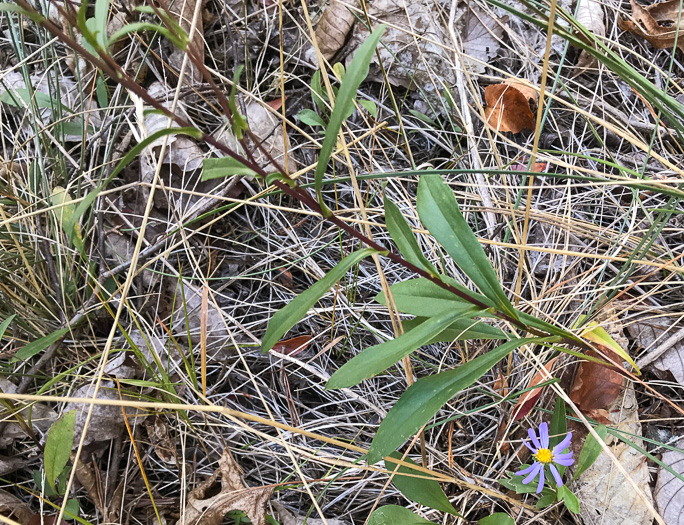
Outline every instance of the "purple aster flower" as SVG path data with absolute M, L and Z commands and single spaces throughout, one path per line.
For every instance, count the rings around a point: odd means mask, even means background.
M 554 478 L 558 487 L 563 485 L 561 477 L 555 464 L 567 467 L 573 464 L 572 452 L 562 453 L 570 444 L 572 436 L 572 431 L 557 445 L 551 450 L 549 447 L 549 437 L 548 426 L 545 422 L 540 424 L 539 429 L 539 439 L 533 429 L 528 429 L 528 434 L 533 445 L 532 447 L 526 440 L 524 443 L 530 450 L 533 454 L 535 461 L 531 466 L 515 473 L 516 475 L 527 476 L 523 480 L 523 484 L 527 484 L 531 482 L 539 475 L 539 479 L 536 492 L 540 493 L 543 488 L 545 480 L 545 467 L 548 466 L 550 471 Z

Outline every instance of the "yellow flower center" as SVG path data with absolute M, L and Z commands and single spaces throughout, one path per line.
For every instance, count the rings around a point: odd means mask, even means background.
M 539 449 L 535 456 L 538 461 L 545 464 L 550 463 L 551 463 L 553 459 L 553 455 L 550 449 Z

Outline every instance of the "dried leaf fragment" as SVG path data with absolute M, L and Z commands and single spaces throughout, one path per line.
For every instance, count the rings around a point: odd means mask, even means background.
M 498 54 L 504 34 L 504 25 L 509 21 L 507 16 L 497 19 L 490 16 L 485 12 L 473 6 L 467 7 L 464 15 L 456 22 L 457 26 L 462 25 L 462 47 L 464 58 L 464 66 L 472 72 L 480 74 L 485 72 L 485 65 Z
M 271 350 L 272 351 L 283 354 L 292 356 L 298 354 L 307 348 L 312 338 L 310 335 L 304 335 L 285 340 L 282 340 L 275 344 Z
M 226 513 L 232 510 L 239 510 L 245 512 L 253 525 L 266 525 L 266 506 L 273 491 L 273 487 L 245 487 L 241 480 L 240 469 L 228 449 L 225 449 L 219 463 L 219 467 L 211 477 L 196 488 L 189 494 L 184 514 L 177 523 L 177 525 L 220 525 Z M 206 496 L 211 492 L 219 476 L 221 476 L 221 487 L 219 493 L 210 497 Z
M 660 467 L 654 493 L 655 502 L 659 512 L 667 524 L 672 525 L 684 525 L 684 482 L 669 471 L 662 467 Z M 669 450 L 664 452 L 662 456 L 662 462 L 671 468 L 680 475 L 684 475 L 684 450 L 680 449 L 675 451 Z M 679 440 L 679 447 L 684 446 L 684 440 Z
M 532 105 L 536 105 L 537 97 L 537 91 L 518 79 L 507 79 L 505 82 L 487 86 L 485 90 L 485 101 L 487 106 L 485 110 L 486 122 L 498 131 L 518 133 L 524 129 L 535 129 L 535 116 L 532 110 Z
M 341 2 L 337 0 L 332 0 L 319 20 L 315 33 L 316 38 L 320 52 L 326 60 L 330 60 L 344 44 L 347 36 L 355 20 L 353 13 Z M 358 2 L 358 0 L 349 2 L 355 6 Z
M 661 49 L 675 48 L 675 44 L 680 51 L 684 52 L 684 39 L 680 32 L 678 22 L 681 18 L 679 0 L 672 0 L 643 7 L 633 0 L 631 0 L 632 16 L 634 21 L 624 20 L 618 16 L 618 26 L 622 29 L 648 41 L 655 47 Z
M 605 37 L 606 29 L 604 19 L 604 12 L 601 3 L 595 0 L 579 0 L 577 7 L 577 21 L 597 37 Z M 597 66 L 598 60 L 584 50 L 579 55 L 577 66 L 580 70 L 580 74 Z

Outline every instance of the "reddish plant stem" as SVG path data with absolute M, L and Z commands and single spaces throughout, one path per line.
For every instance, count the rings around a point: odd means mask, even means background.
M 392 261 L 421 276 L 462 299 L 484 310 L 491 308 L 484 303 L 407 261 L 402 257 L 377 243 L 334 215 L 326 216 L 317 201 L 304 189 L 297 185 L 297 181 L 291 178 L 263 147 L 257 137 L 247 130 L 248 135 L 256 146 L 267 158 L 272 165 L 293 184 L 277 180 L 272 184 L 286 194 L 301 202 L 317 213 L 325 220 L 329 221 L 366 245 L 382 253 Z M 187 121 L 167 108 L 160 102 L 150 96 L 148 92 L 127 75 L 111 57 L 99 51 L 97 57 L 90 53 L 74 39 L 61 30 L 45 16 L 39 24 L 82 56 L 95 67 L 100 69 L 125 88 L 139 97 L 151 106 L 160 111 L 181 127 L 195 127 Z M 250 159 L 246 158 L 214 138 L 200 130 L 200 139 L 253 170 L 258 176 L 265 180 L 268 173 L 255 162 L 243 138 L 241 144 Z M 223 110 L 232 123 L 234 120 L 225 97 L 213 80 L 207 69 L 191 51 L 189 57 L 211 86 L 218 99 Z M 550 335 L 533 328 L 503 312 L 495 311 L 495 315 L 520 329 L 538 336 Z M 74 10 L 72 6 L 67 10 L 55 3 L 56 7 L 70 23 L 77 27 L 77 22 L 74 18 Z M 39 14 L 26 0 L 15 0 L 18 5 L 27 11 Z M 563 338 L 564 343 L 586 349 L 581 343 L 568 338 Z

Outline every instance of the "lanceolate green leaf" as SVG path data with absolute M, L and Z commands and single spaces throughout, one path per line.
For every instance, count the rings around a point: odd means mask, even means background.
M 460 391 L 470 386 L 502 359 L 515 349 L 522 345 L 532 343 L 555 342 L 560 338 L 527 338 L 511 340 L 488 352 L 454 369 L 427 377 L 419 380 L 406 390 L 382 422 L 374 438 L 367 456 L 369 464 L 375 463 L 397 449 L 404 441 L 417 432 L 441 409 L 444 404 Z
M 393 284 L 390 288 L 396 309 L 401 312 L 424 317 L 431 317 L 446 311 L 470 311 L 473 305 L 456 295 L 425 278 L 418 278 Z M 474 296 L 480 295 L 469 291 L 449 278 L 441 277 L 444 281 L 457 287 L 461 290 Z M 380 303 L 386 305 L 387 303 L 384 293 L 380 292 L 375 299 Z M 480 296 L 485 304 L 494 304 L 483 296 Z
M 429 319 L 414 329 L 392 340 L 365 349 L 335 372 L 326 385 L 326 389 L 344 388 L 355 385 L 366 379 L 382 372 L 421 346 L 444 330 L 460 317 L 476 315 L 478 310 L 472 306 L 469 311 L 446 311 Z
M 46 440 L 44 454 L 44 464 L 46 477 L 50 487 L 54 488 L 56 479 L 67 464 L 71 453 L 74 439 L 74 431 L 76 415 L 76 409 L 66 413 L 51 426 Z
M 370 62 L 386 25 L 379 25 L 357 50 L 352 61 L 347 70 L 337 95 L 334 106 L 321 148 L 315 174 L 315 188 L 319 204 L 325 213 L 330 213 L 322 198 L 322 184 L 327 165 L 337 140 L 338 134 L 357 95 L 358 87 L 368 74 Z
M 567 426 L 566 407 L 565 402 L 561 397 L 557 397 L 550 427 L 550 447 L 552 448 L 561 442 L 567 432 Z
M 433 523 L 417 515 L 408 509 L 397 505 L 386 505 L 375 510 L 368 519 L 368 525 L 424 525 Z
M 329 272 L 312 286 L 294 299 L 272 317 L 262 341 L 262 352 L 267 353 L 282 336 L 304 317 L 309 309 L 338 281 L 344 276 L 348 269 L 366 257 L 378 252 L 370 248 L 366 248 L 357 251 L 344 258 Z
M 601 444 L 597 442 L 593 435 L 589 434 L 586 439 L 579 456 L 575 473 L 572 479 L 576 479 L 590 467 L 596 460 L 602 451 L 603 450 Z M 607 427 L 603 425 L 599 425 L 595 429 L 596 432 L 603 441 L 605 441 L 607 434 Z
M 451 342 L 459 340 L 486 339 L 484 340 L 497 339 L 507 339 L 510 337 L 499 328 L 471 318 L 455 320 L 452 324 L 439 334 L 423 344 L 432 344 L 438 342 Z M 418 327 L 429 318 L 419 317 L 414 319 L 402 321 L 403 329 L 408 332 Z
M 427 475 L 423 472 L 400 464 L 397 469 L 397 464 L 389 460 L 385 460 L 385 468 L 389 471 L 395 473 L 392 479 L 393 483 L 405 497 L 412 501 L 443 512 L 449 513 L 456 516 L 460 516 L 448 499 L 441 487 L 438 481 L 424 478 Z M 412 465 L 417 465 L 414 461 L 409 458 L 402 459 L 402 454 L 394 452 L 389 455 L 391 457 Z M 417 476 L 424 476 L 421 478 L 412 476 Z
M 434 237 L 445 249 L 460 268 L 473 281 L 483 294 L 492 300 L 501 311 L 516 319 L 518 315 L 505 294 L 500 284 L 499 279 L 483 249 L 462 215 L 453 192 L 440 176 L 428 175 L 420 178 L 417 196 L 417 207 L 420 219 Z
M 498 512 L 491 515 L 487 517 L 480 519 L 478 522 L 479 525 L 515 525 L 515 521 L 509 516 L 505 513 Z
M 0 341 L 2 338 L 6 330 L 16 315 L 17 314 L 12 314 L 3 321 L 0 325 Z
M 232 176 L 255 176 L 256 172 L 238 160 L 231 157 L 223 157 L 221 158 L 207 158 L 203 160 L 203 169 L 201 177 L 203 181 Z
M 66 335 L 69 331 L 69 327 L 65 327 L 38 339 L 26 345 L 15 354 L 15 358 L 21 360 L 26 360 L 40 352 Z
M 436 277 L 439 273 L 423 254 L 413 233 L 409 225 L 399 209 L 394 203 L 385 197 L 384 202 L 386 224 L 389 232 L 392 238 L 407 261 L 418 267 L 423 269 Z

